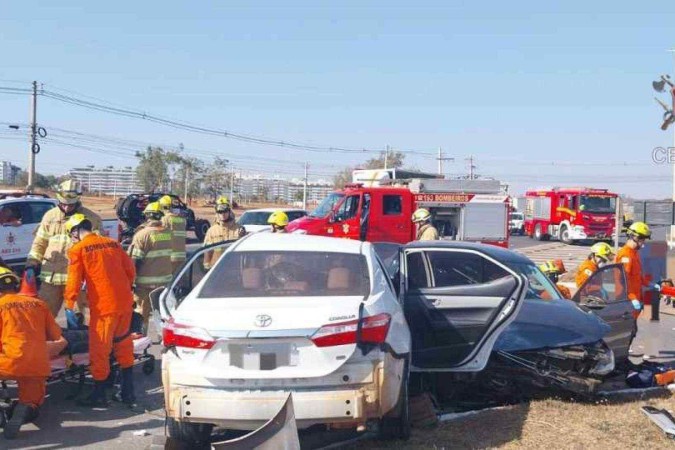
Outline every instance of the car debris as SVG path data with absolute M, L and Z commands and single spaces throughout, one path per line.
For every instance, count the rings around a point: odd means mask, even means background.
M 668 438 L 675 439 L 675 419 L 667 409 L 660 409 L 650 406 L 643 406 L 641 409 L 643 413 L 665 433 Z

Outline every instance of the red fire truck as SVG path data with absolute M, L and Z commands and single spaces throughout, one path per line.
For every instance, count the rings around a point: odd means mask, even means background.
M 509 197 L 500 193 L 499 180 L 455 180 L 433 179 L 384 180 L 380 178 L 375 182 L 354 183 L 330 194 L 309 215 L 291 222 L 287 227 L 287 231 L 376 242 L 389 242 L 406 243 L 416 239 L 417 228 L 410 220 L 415 209 L 422 207 L 429 209 L 432 215 L 432 221 L 443 239 L 476 241 L 508 247 L 508 231 Z
M 567 244 L 571 244 L 579 240 L 611 240 L 614 234 L 616 201 L 617 195 L 605 189 L 587 188 L 555 188 L 535 190 L 526 192 L 525 211 L 525 234 L 538 240 L 547 240 L 552 237 L 558 239 Z

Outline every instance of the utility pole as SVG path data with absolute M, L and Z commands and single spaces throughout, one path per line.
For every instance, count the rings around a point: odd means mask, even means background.
M 189 178 L 190 166 L 186 161 L 184 168 L 184 202 L 189 203 L 188 199 L 189 191 Z
M 442 149 L 440 146 L 438 149 L 438 158 L 437 156 L 438 164 L 438 175 L 443 175 L 443 161 L 449 161 L 454 162 L 454 158 L 446 157 L 445 159 L 443 156 Z
M 36 154 L 39 149 L 36 139 L 37 133 L 36 115 L 37 105 L 37 80 L 32 82 L 33 90 L 31 100 L 31 134 L 29 154 L 28 184 L 28 188 L 32 189 L 35 177 L 35 160 Z
M 303 196 L 303 209 L 307 211 L 307 197 L 308 177 L 308 164 L 309 163 L 305 162 L 304 169 L 304 175 Z
M 474 169 L 475 171 L 476 167 L 474 164 L 474 159 L 473 155 L 471 155 L 466 159 L 469 163 L 469 180 L 473 180 L 475 176 Z
M 233 165 L 231 168 L 231 172 L 230 191 L 230 198 L 229 196 L 230 205 L 233 205 L 234 201 L 233 197 L 235 178 L 235 170 Z
M 384 166 L 385 171 L 388 167 L 388 159 L 389 149 L 389 145 L 386 145 L 385 151 Z

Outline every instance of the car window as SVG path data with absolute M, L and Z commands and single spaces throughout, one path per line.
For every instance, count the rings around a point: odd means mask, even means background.
M 262 212 L 258 211 L 258 212 L 247 211 L 239 218 L 238 223 L 241 225 L 268 225 L 267 221 L 272 212 Z
M 17 226 L 26 223 L 25 219 L 24 221 L 25 216 L 29 216 L 29 214 L 25 214 L 23 210 L 18 203 L 11 203 L 6 205 L 0 206 L 0 225 L 10 225 Z
M 302 211 L 290 211 L 292 212 L 288 212 L 289 221 L 292 221 L 297 219 L 306 215 L 306 213 Z
M 527 291 L 525 299 L 540 300 L 562 299 L 562 297 L 557 289 L 549 278 L 537 267 L 533 264 L 515 263 L 512 267 L 527 277 L 529 284 L 528 293 Z
M 354 217 L 357 215 L 360 198 L 360 195 L 353 195 L 347 197 L 342 203 L 338 209 L 336 216 L 336 220 L 341 221 Z
M 383 195 L 383 215 L 400 215 L 402 212 L 402 195 Z
M 453 251 L 429 251 L 428 254 L 433 276 L 434 287 L 447 287 L 488 283 L 510 275 L 506 270 L 489 260 L 480 255 L 473 253 Z
M 199 298 L 266 297 L 293 297 L 363 296 L 369 295 L 370 290 L 370 279 L 366 258 L 362 255 L 328 252 L 274 251 L 250 251 L 246 252 L 233 252 L 224 254 L 205 281 L 198 295 Z
M 409 253 L 407 257 L 407 265 L 408 289 L 421 289 L 430 287 L 427 275 L 423 253 L 419 252 Z
M 30 222 L 23 222 L 26 223 L 39 223 L 42 219 L 45 213 L 52 209 L 54 206 L 53 204 L 45 202 L 31 202 L 27 205 L 29 205 L 31 213 Z
M 614 265 L 602 268 L 593 275 L 587 281 L 581 288 L 576 296 L 581 304 L 606 304 L 627 301 L 625 281 L 621 267 L 618 265 Z

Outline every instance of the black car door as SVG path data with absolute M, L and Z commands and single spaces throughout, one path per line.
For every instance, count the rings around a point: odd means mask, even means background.
M 611 326 L 611 332 L 603 338 L 607 344 L 613 351 L 617 360 L 628 358 L 628 351 L 635 329 L 635 320 L 632 315 L 633 307 L 627 296 L 625 273 L 622 264 L 613 264 L 601 268 L 588 278 L 575 294 L 572 300 L 591 310 Z
M 416 245 L 403 250 L 401 260 L 403 301 L 406 318 L 411 331 L 413 352 L 412 356 L 413 370 L 434 371 L 478 371 L 484 369 L 497 337 L 516 316 L 528 287 L 527 279 L 493 258 L 475 249 L 432 247 L 427 248 Z

